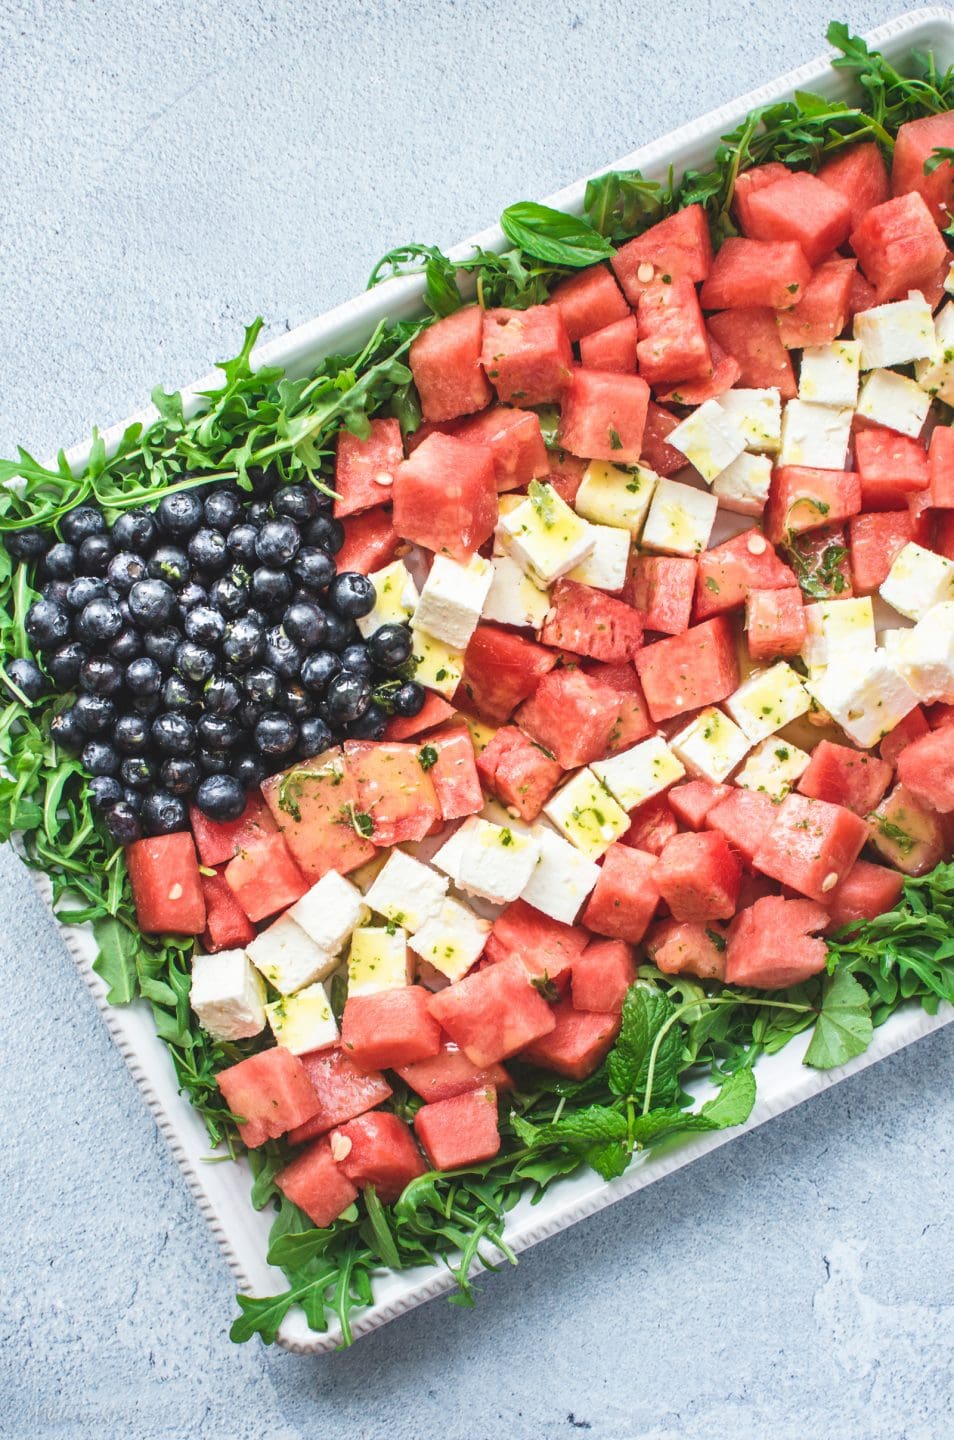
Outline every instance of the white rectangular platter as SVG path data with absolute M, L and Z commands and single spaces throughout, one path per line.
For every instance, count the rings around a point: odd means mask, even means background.
M 121 1009 L 107 1005 L 104 985 L 91 969 L 97 951 L 90 931 L 62 926 L 64 938 L 226 1258 L 241 1291 L 262 1296 L 288 1288 L 282 1274 L 265 1262 L 271 1213 L 256 1213 L 248 1202 L 251 1178 L 247 1163 L 210 1164 L 205 1125 L 178 1091 L 167 1051 L 156 1035 L 149 1007 L 140 1002 Z M 522 1201 L 511 1214 L 505 1235 L 517 1252 L 638 1190 L 954 1019 L 954 1010 L 947 1005 L 934 1018 L 915 1008 L 899 1012 L 877 1032 L 868 1052 L 838 1070 L 822 1073 L 800 1064 L 809 1038 L 802 1035 L 784 1051 L 757 1063 L 758 1099 L 749 1122 L 740 1129 L 673 1141 L 634 1161 L 626 1175 L 609 1184 L 588 1170 L 553 1185 L 536 1207 Z M 706 168 L 721 137 L 755 107 L 787 98 L 798 88 L 841 99 L 851 95 L 851 79 L 832 69 L 825 55 L 598 170 L 639 168 L 647 177 L 663 179 L 671 163 L 678 174 L 687 167 Z M 359 350 L 381 318 L 410 318 L 421 312 L 421 280 L 399 279 L 344 304 L 257 350 L 256 363 L 281 366 L 294 376 L 308 370 L 325 354 Z M 447 1269 L 436 1266 L 383 1275 L 376 1281 L 375 1304 L 354 1318 L 355 1338 L 454 1287 Z M 913 49 L 932 46 L 941 66 L 954 64 L 954 11 L 934 7 L 910 12 L 870 33 L 868 41 L 898 63 Z M 328 1352 L 340 1342 L 335 1330 L 316 1335 L 297 1310 L 288 1314 L 278 1338 L 283 1347 L 300 1354 Z M 548 204 L 569 211 L 581 211 L 586 180 L 581 180 L 548 198 Z M 496 226 L 455 248 L 451 257 L 464 258 L 475 244 L 494 250 L 507 244 Z M 106 445 L 114 444 L 131 421 L 152 418 L 146 410 L 105 433 Z M 195 410 L 195 394 L 217 381 L 206 376 L 183 392 Z M 67 453 L 72 465 L 83 465 L 89 448 L 81 444 Z M 36 884 L 47 903 L 52 892 L 44 876 L 35 875 Z

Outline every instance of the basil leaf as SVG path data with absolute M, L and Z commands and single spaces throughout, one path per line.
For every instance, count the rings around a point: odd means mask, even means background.
M 503 211 L 500 223 L 506 237 L 527 254 L 551 264 L 582 268 L 608 258 L 614 253 L 611 244 L 587 221 L 533 202 L 518 202 Z

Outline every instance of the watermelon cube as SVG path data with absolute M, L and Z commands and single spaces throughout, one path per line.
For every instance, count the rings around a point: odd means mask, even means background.
M 427 749 L 436 752 L 437 759 L 433 761 L 423 753 L 423 748 L 417 752 L 419 765 L 426 759 L 430 762 L 429 773 L 444 822 L 474 814 L 483 807 L 483 797 L 473 743 L 469 730 L 463 726 L 456 726 L 430 738 L 427 743 Z
M 699 379 L 682 381 L 669 390 L 658 392 L 660 400 L 687 406 L 701 405 L 708 399 L 717 398 L 737 384 L 741 375 L 741 366 L 735 357 L 723 350 L 714 337 L 709 336 L 708 342 L 712 365 L 711 375 Z
M 551 1007 L 532 985 L 530 975 L 520 957 L 510 956 L 498 963 L 490 965 L 431 995 L 428 1002 L 431 1016 L 476 1066 L 486 1066 L 508 1058 L 551 1031 L 557 1024 Z
M 556 665 L 557 657 L 553 652 L 523 637 L 493 625 L 479 625 L 467 647 L 461 688 L 479 717 L 492 723 L 502 724 L 509 720 L 517 706 L 534 692 L 541 679 Z
M 899 872 L 864 860 L 858 860 L 841 882 L 826 898 L 825 905 L 829 915 L 829 930 L 854 922 L 873 919 L 895 908 L 901 896 L 904 878 Z
M 345 820 L 355 826 L 355 815 L 370 816 L 371 824 L 363 829 L 375 846 L 383 847 L 423 839 L 441 818 L 441 809 L 431 772 L 422 766 L 419 747 L 415 744 L 396 742 L 346 741 L 344 748 L 347 773 L 356 793 L 354 816 L 345 811 Z
M 210 952 L 235 948 L 244 948 L 255 936 L 255 930 L 238 901 L 234 893 L 221 873 L 207 875 L 200 872 L 202 888 L 206 911 L 206 921 L 203 943 L 205 949 Z
M 388 722 L 385 734 L 387 740 L 404 740 L 429 730 L 452 718 L 456 713 L 454 707 L 439 695 L 433 692 L 428 692 L 421 710 L 413 717 L 392 716 Z
M 586 369 L 635 374 L 637 362 L 638 325 L 635 316 L 628 316 L 582 338 L 580 342 L 581 365 Z
M 753 858 L 754 868 L 814 900 L 821 901 L 844 877 L 856 860 L 868 837 L 868 826 L 863 819 L 845 806 L 791 793 L 780 803 L 770 830 L 764 834 Z
M 557 581 L 550 594 L 550 609 L 541 633 L 541 640 L 548 645 L 610 663 L 618 663 L 633 659 L 643 643 L 643 623 L 639 612 L 627 604 L 592 587 L 563 577 Z
M 849 598 L 854 594 L 845 526 L 835 525 L 808 532 L 793 538 L 788 547 L 789 551 L 798 567 L 799 582 L 805 594 L 818 598 Z
M 488 445 L 473 443 L 435 431 L 396 470 L 393 491 L 395 525 L 404 538 L 464 563 L 492 535 L 497 519 L 497 492 L 493 453 Z
M 193 803 L 189 808 L 189 817 L 196 848 L 203 866 L 213 867 L 230 860 L 250 842 L 275 832 L 277 827 L 260 793 L 252 792 L 241 815 L 235 821 L 215 821 L 210 819 Z
M 778 467 L 773 473 L 769 500 L 765 515 L 765 535 L 775 544 L 786 542 L 791 536 L 839 522 L 859 513 L 862 506 L 861 482 L 857 473 L 795 466 Z
M 647 938 L 646 947 L 651 961 L 666 974 L 690 974 L 702 979 L 724 980 L 726 942 L 724 928 L 716 922 L 680 922 L 672 919 L 663 921 L 654 927 Z
M 690 780 L 671 789 L 668 793 L 669 804 L 678 821 L 692 830 L 701 830 L 706 827 L 706 820 L 709 813 L 719 801 L 731 793 L 729 786 L 705 780 Z
M 518 958 L 531 976 L 544 976 L 557 981 L 568 972 L 586 946 L 589 937 L 584 929 L 550 918 L 521 899 L 510 903 L 495 919 L 486 953 L 493 964 L 512 957 Z
M 401 538 L 394 526 L 390 507 L 379 506 L 345 518 L 343 523 L 344 541 L 334 558 L 338 573 L 353 572 L 368 575 L 384 567 L 394 559 Z
M 668 797 L 664 794 L 651 799 L 631 812 L 629 829 L 618 841 L 621 845 L 658 856 L 678 829 L 677 820 L 668 801 Z
M 574 456 L 589 459 L 603 459 L 622 465 L 639 463 L 650 392 L 646 381 L 639 376 L 576 368 L 573 372 L 562 402 L 559 429 L 560 445 Z
M 282 834 L 276 833 L 249 843 L 224 869 L 224 878 L 250 921 L 258 922 L 287 908 L 302 896 L 309 887 L 309 882 Z M 321 878 L 316 872 L 312 878 Z
M 445 421 L 480 410 L 490 402 L 492 393 L 481 366 L 481 350 L 483 330 L 483 312 L 479 306 L 469 306 L 437 321 L 416 338 L 410 347 L 409 362 L 425 420 L 433 422 Z
M 582 917 L 583 923 L 596 934 L 637 944 L 642 939 L 659 905 L 660 891 L 655 879 L 655 871 L 658 863 L 656 855 L 621 843 L 611 845 L 604 858 L 598 879 Z M 578 1007 L 598 1009 L 603 1007 L 584 1005 L 581 1000 Z
M 667 437 L 682 423 L 679 417 L 651 400 L 648 406 L 642 446 L 644 464 L 661 476 L 671 476 L 685 466 L 685 456 L 673 446 L 667 443 Z
M 515 726 L 502 726 L 476 760 L 478 775 L 488 789 L 524 821 L 534 821 L 563 777 L 563 766 Z M 525 703 L 533 706 L 532 700 Z
M 420 985 L 412 985 L 347 998 L 342 1019 L 341 1047 L 356 1066 L 365 1070 L 393 1068 L 437 1054 L 441 1045 L 440 1027 L 430 1013 L 428 992 Z
M 358 1197 L 359 1192 L 333 1158 L 329 1139 L 322 1139 L 303 1152 L 275 1177 L 275 1183 L 285 1196 L 301 1209 L 318 1228 L 330 1226 Z
M 568 998 L 555 1003 L 552 1012 L 554 1023 L 553 1029 L 527 1046 L 521 1054 L 521 1059 L 572 1079 L 583 1080 L 597 1069 L 614 1043 L 620 1027 L 620 1016 L 611 1012 L 588 1012 L 576 1010 Z
M 633 745 L 651 734 L 653 729 L 648 714 L 640 683 L 633 666 L 629 663 L 613 664 L 601 662 L 592 662 L 586 666 L 586 674 L 616 691 L 620 702 L 619 713 L 609 740 L 609 753 L 614 754 Z
M 619 692 L 579 670 L 562 669 L 553 671 L 541 680 L 532 697 L 521 706 L 515 717 L 520 728 L 567 770 L 607 756 L 620 710 Z
M 575 342 L 630 316 L 630 308 L 611 272 L 603 264 L 588 267 L 560 282 L 553 290 L 546 304 L 559 309 L 569 340 Z
M 934 508 L 950 509 L 954 508 L 954 427 L 938 425 L 931 434 L 928 452 L 931 503 Z
M 774 309 L 759 307 L 726 310 L 708 317 L 709 331 L 723 349 L 736 359 L 742 371 L 738 383 L 741 387 L 761 388 L 777 388 L 783 401 L 793 398 L 797 395 L 797 385 L 790 355 L 780 338 L 778 321 Z
M 715 829 L 677 835 L 664 847 L 652 875 L 674 918 L 680 921 L 705 921 L 713 919 L 729 919 L 735 913 L 741 878 L 741 868 L 724 835 Z
M 803 982 L 824 969 L 827 958 L 827 947 L 818 934 L 828 925 L 828 913 L 820 905 L 808 900 L 767 896 L 739 913 L 729 930 L 725 974 L 726 981 L 733 985 L 771 990 L 784 989 Z
M 877 304 L 904 297 L 910 289 L 917 289 L 934 278 L 947 255 L 946 245 L 922 196 L 915 191 L 899 195 L 867 211 L 850 235 L 850 242 L 866 278 L 875 287 Z
M 615 939 L 593 940 L 573 966 L 571 985 L 572 1004 L 575 1010 L 594 1013 L 620 1013 L 627 990 L 637 980 L 637 967 L 632 947 L 623 940 Z
M 721 831 L 746 864 L 751 864 L 763 839 L 774 824 L 779 807 L 768 795 L 760 791 L 734 787 L 725 798 L 717 802 L 709 812 L 706 821 L 708 828 Z
M 692 627 L 683 634 L 665 638 L 645 647 L 636 654 L 635 661 L 651 717 L 656 722 L 726 699 L 739 685 L 738 661 L 731 626 L 724 616 L 718 616 Z
M 427 1171 L 422 1156 L 406 1123 L 393 1113 L 372 1110 L 355 1117 L 334 1130 L 330 1138 L 332 1154 L 343 1174 L 360 1189 L 372 1185 L 382 1203 L 391 1204 L 398 1200 L 408 1183 Z
M 633 564 L 632 598 L 634 606 L 642 613 L 645 629 L 671 635 L 683 634 L 689 627 L 693 598 L 696 586 L 697 563 L 694 558 L 643 555 L 635 554 Z
M 892 779 L 892 766 L 875 755 L 822 739 L 814 749 L 808 766 L 799 780 L 797 788 L 801 794 L 848 808 L 861 816 L 866 816 L 882 799 Z
M 747 592 L 745 627 L 749 656 L 754 661 L 769 660 L 781 656 L 787 657 L 800 654 L 805 642 L 807 627 L 801 590 L 796 586 L 777 589 L 752 589 Z
M 492 455 L 497 492 L 503 492 L 525 488 L 531 480 L 548 475 L 549 461 L 541 430 L 539 416 L 533 412 L 494 405 L 482 413 L 455 424 L 451 433 L 468 443 L 488 445 Z
M 771 161 L 762 165 L 742 170 L 736 176 L 732 199 L 733 206 L 743 235 L 749 233 L 749 198 L 760 190 L 791 174 L 787 166 L 777 161 Z
M 839 151 L 818 168 L 818 179 L 835 190 L 847 203 L 851 211 L 852 220 L 851 229 L 855 228 L 868 210 L 889 200 L 890 192 L 887 170 L 879 147 L 874 141 L 848 147 Z
M 701 204 L 693 204 L 682 209 L 647 229 L 640 235 L 620 247 L 611 262 L 617 278 L 631 304 L 636 305 L 645 289 L 669 276 L 672 282 L 684 280 L 695 284 L 705 279 L 712 265 L 712 244 L 705 212 Z M 639 271 L 647 264 L 652 267 L 653 274 L 647 279 Z
M 936 518 L 936 522 L 932 548 L 938 553 L 949 559 L 954 559 L 954 513 L 947 511 L 941 511 Z
M 409 1087 L 429 1103 L 443 1100 L 472 1091 L 492 1087 L 499 1091 L 511 1088 L 510 1078 L 503 1066 L 496 1064 L 484 1067 L 475 1066 L 457 1046 L 448 1041 L 435 1056 L 400 1067 L 396 1071 Z
M 872 308 L 878 303 L 875 288 L 865 279 L 860 270 L 856 269 L 851 285 L 849 305 L 849 318 L 853 318 L 857 314 L 862 313 L 866 310 Z
M 238 1131 L 243 1141 L 250 1149 L 262 1145 L 269 1139 L 277 1138 L 312 1119 L 318 1111 L 320 1103 L 301 1060 L 284 1047 L 278 1046 L 252 1055 L 216 1074 L 216 1082 L 232 1114 L 239 1119 Z
M 465 1169 L 493 1157 L 499 1152 L 500 1138 L 498 1127 L 496 1092 L 492 1085 L 421 1106 L 414 1118 L 415 1129 L 434 1170 Z
M 638 310 L 639 337 L 637 350 L 639 373 L 654 387 L 706 378 L 712 375 L 713 365 L 705 323 L 694 284 L 687 278 L 676 278 L 669 283 L 659 282 L 645 288 L 640 296 Z
M 132 889 L 139 929 L 147 933 L 201 934 L 206 925 L 206 907 L 193 837 L 188 831 L 140 839 L 125 849 L 125 863 Z
M 701 553 L 698 558 L 695 608 L 697 619 L 704 620 L 710 616 L 722 614 L 744 603 L 751 590 L 793 589 L 798 585 L 793 571 L 781 561 L 773 547 L 758 529 L 751 529 Z
M 405 458 L 400 425 L 395 418 L 378 418 L 370 421 L 370 436 L 361 438 L 344 429 L 339 432 L 337 441 L 334 486 L 337 496 L 334 505 L 334 516 L 339 519 L 378 506 L 388 495 L 388 488 L 393 482 L 395 467 Z
M 314 882 L 333 869 L 344 875 L 358 868 L 374 855 L 374 846 L 356 827 L 354 817 L 358 812 L 358 786 L 342 750 L 333 748 L 316 757 L 269 778 L 263 783 L 262 791 L 289 851 L 307 880 Z M 281 866 L 280 847 L 276 846 L 271 861 Z M 228 883 L 233 884 L 232 871 L 239 861 L 233 861 L 227 872 Z
M 789 173 L 769 184 L 751 192 L 746 201 L 746 234 L 756 240 L 775 242 L 793 241 L 799 245 L 810 266 L 814 267 L 847 239 L 852 226 L 852 209 L 847 199 L 834 188 L 826 185 L 815 175 L 803 171 Z
M 317 1097 L 318 1107 L 313 1117 L 290 1131 L 288 1139 L 294 1144 L 303 1143 L 354 1117 L 383 1104 L 392 1094 L 391 1088 L 379 1071 L 363 1071 L 338 1047 L 305 1053 L 300 1058 Z
M 550 469 L 546 480 L 568 506 L 573 507 L 587 467 L 586 462 L 561 450 L 548 452 Z
M 897 784 L 870 817 L 870 844 L 889 864 L 906 875 L 922 875 L 933 869 L 949 849 L 945 826 L 934 808 L 916 796 L 903 784 Z
M 522 310 L 500 308 L 484 311 L 481 363 L 501 402 L 536 405 L 559 401 L 567 387 L 573 363 L 571 344 L 559 308 L 541 305 Z
M 903 196 L 915 191 L 924 201 L 927 209 L 936 226 L 941 227 L 948 223 L 954 200 L 954 167 L 949 160 L 944 160 L 930 174 L 926 173 L 926 165 L 936 148 L 949 149 L 954 147 L 954 113 L 948 111 L 904 123 L 899 128 L 892 157 L 891 188 L 893 196 Z
M 793 241 L 767 241 L 734 237 L 726 240 L 717 254 L 701 292 L 701 304 L 707 310 L 766 308 L 773 310 L 789 308 L 801 299 L 811 275 L 811 267 L 799 244 Z M 733 354 L 731 345 L 723 346 Z
M 856 260 L 836 257 L 825 261 L 815 269 L 801 299 L 794 307 L 777 312 L 778 335 L 782 345 L 789 349 L 829 344 L 843 332 L 852 313 L 851 302 L 853 283 L 857 273 Z
M 923 444 L 918 440 L 881 427 L 873 426 L 857 430 L 854 436 L 856 470 L 860 478 L 863 510 L 903 510 L 907 507 L 907 496 L 929 489 L 931 476 Z
M 882 758 L 893 767 L 896 765 L 898 755 L 909 744 L 922 735 L 928 733 L 929 725 L 924 710 L 919 705 L 906 716 L 880 741 L 879 752 Z
M 898 778 L 916 800 L 942 814 L 954 812 L 954 727 L 947 724 L 915 740 L 899 753 L 897 764 Z
M 914 522 L 908 509 L 855 515 L 849 522 L 848 531 L 851 568 L 856 592 L 861 595 L 871 595 L 880 588 L 898 554 L 914 538 Z

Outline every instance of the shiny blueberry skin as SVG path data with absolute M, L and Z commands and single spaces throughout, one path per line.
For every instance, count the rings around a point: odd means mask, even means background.
M 299 722 L 315 714 L 315 700 L 301 684 L 290 684 L 286 688 L 281 701 L 282 708 L 294 719 Z
M 180 798 L 163 791 L 156 791 L 146 797 L 142 810 L 141 819 L 143 827 L 147 834 L 156 835 L 171 833 L 187 828 L 188 817 L 186 807 Z
M 291 575 L 285 570 L 259 565 L 253 572 L 251 577 L 250 592 L 253 602 L 266 608 L 276 607 L 285 605 L 291 597 L 294 587 Z
M 79 726 L 88 737 L 96 737 L 112 729 L 116 716 L 116 705 L 110 697 L 82 693 L 78 695 L 73 707 L 73 713 Z
M 198 808 L 211 819 L 222 822 L 236 820 L 242 813 L 246 804 L 246 790 L 240 780 L 230 774 L 210 775 L 203 779 L 196 790 L 195 799 Z
M 334 580 L 336 573 L 335 565 L 330 555 L 325 550 L 312 546 L 307 546 L 299 551 L 293 564 L 293 574 L 301 586 L 310 591 L 324 591 Z
M 324 707 L 333 724 L 340 725 L 348 725 L 358 719 L 368 707 L 371 702 L 371 683 L 368 677 L 344 670 L 329 682 L 324 697 Z
M 360 675 L 370 677 L 373 670 L 372 662 L 367 649 L 363 644 L 353 644 L 346 647 L 341 654 L 342 669 Z
M 120 756 L 111 743 L 101 740 L 90 740 L 85 744 L 81 753 L 82 762 L 87 770 L 93 775 L 116 775 L 120 766 Z
M 220 577 L 214 581 L 209 590 L 209 601 L 227 618 L 234 618 L 245 612 L 249 599 L 249 588 L 247 579 L 244 571 L 233 569 L 231 574 Z
M 302 721 L 299 732 L 298 751 L 301 756 L 305 758 L 319 754 L 335 744 L 335 738 L 330 728 L 320 717 L 312 716 Z
M 245 669 L 256 663 L 263 654 L 265 642 L 262 626 L 250 616 L 239 616 L 228 625 L 221 649 L 222 655 L 227 664 L 237 670 Z
M 347 646 L 360 640 L 360 634 L 353 620 L 346 619 L 333 612 L 326 612 L 326 629 L 323 643 L 325 648 L 340 654 Z
M 140 839 L 143 833 L 140 819 L 132 805 L 125 798 L 112 806 L 107 812 L 104 818 L 106 828 L 111 837 L 117 844 L 128 845 Z
M 264 498 L 259 498 L 246 506 L 245 515 L 247 523 L 253 524 L 259 529 L 270 517 L 270 508 L 268 500 Z
M 288 716 L 276 711 L 265 712 L 255 727 L 255 743 L 261 753 L 271 757 L 280 757 L 290 753 L 297 744 L 299 731 L 298 727 Z
M 198 605 L 186 615 L 184 626 L 186 638 L 208 648 L 216 648 L 224 636 L 226 628 L 226 620 L 222 613 L 210 605 Z
M 159 503 L 155 512 L 156 522 L 163 533 L 181 539 L 191 536 L 203 522 L 203 502 L 196 490 L 185 490 L 165 495 Z
M 226 715 L 236 710 L 242 699 L 242 691 L 238 684 L 231 676 L 214 676 L 206 683 L 203 693 L 203 706 L 209 714 Z
M 426 698 L 426 693 L 423 687 L 414 681 L 408 681 L 401 685 L 390 698 L 394 713 L 403 717 L 412 717 L 419 714 L 424 705 Z
M 133 812 L 137 816 L 141 816 L 144 797 L 143 793 L 130 787 L 124 787 L 122 798 L 125 803 L 130 806 Z
M 204 525 L 192 535 L 188 543 L 188 556 L 194 567 L 207 572 L 216 573 L 227 568 L 230 558 L 225 537 L 220 531 Z
M 66 580 L 70 581 L 77 575 L 78 559 L 78 552 L 76 547 L 66 542 L 57 542 L 48 550 L 43 562 L 43 574 L 45 578 Z
M 163 581 L 177 590 L 190 579 L 190 565 L 188 556 L 185 550 L 172 544 L 165 544 L 156 548 L 147 563 L 147 573 L 150 578 Z
M 132 697 L 130 704 L 133 711 L 150 720 L 156 716 L 165 708 L 161 695 L 157 694 L 144 695 Z
M 123 616 L 116 601 L 106 598 L 98 598 L 90 601 L 76 617 L 73 626 L 76 637 L 82 641 L 92 644 L 104 644 L 116 637 L 123 628 Z
M 120 631 L 107 647 L 108 654 L 119 663 L 123 665 L 136 658 L 144 652 L 143 638 L 135 628 L 127 627 Z
M 283 618 L 283 628 L 288 636 L 306 651 L 312 651 L 322 643 L 326 629 L 326 617 L 316 603 L 298 602 L 288 606 Z
M 80 723 L 76 715 L 75 706 L 64 710 L 52 717 L 50 724 L 50 734 L 55 743 L 67 750 L 74 753 L 78 752 L 86 740 L 88 733 Z
M 45 583 L 42 590 L 42 598 L 63 606 L 67 606 L 70 583 L 64 580 L 50 580 Z
M 183 639 L 182 632 L 173 626 L 164 626 L 145 634 L 143 638 L 143 647 L 146 654 L 155 660 L 164 670 L 168 670 L 173 664 L 177 650 Z
M 29 701 L 36 701 L 52 687 L 35 662 L 27 658 L 18 658 L 7 661 L 5 667 L 6 678 Z
M 173 674 L 166 679 L 163 685 L 161 693 L 162 707 L 167 710 L 191 712 L 198 711 L 201 705 L 200 692 L 196 687 L 183 679 L 178 674 Z
M 121 551 L 132 551 L 138 554 L 146 553 L 155 543 L 158 533 L 155 521 L 151 513 L 144 510 L 129 510 L 119 516 L 112 527 L 111 534 L 114 545 Z
M 204 586 L 193 580 L 186 583 L 178 593 L 178 605 L 180 613 L 183 617 L 194 608 L 209 604 L 209 593 Z
M 249 670 L 243 678 L 242 684 L 246 695 L 252 701 L 269 706 L 277 704 L 282 693 L 282 684 L 274 670 L 264 665 L 259 665 Z
M 368 577 L 355 572 L 343 572 L 336 577 L 329 590 L 329 602 L 337 613 L 344 618 L 354 619 L 366 615 L 373 609 L 376 602 L 376 594 L 374 586 Z
M 144 753 L 149 749 L 151 742 L 151 727 L 147 718 L 135 713 L 129 713 L 120 716 L 115 723 L 112 738 L 117 749 L 124 755 L 135 755 Z
M 241 513 L 241 501 L 236 490 L 220 487 L 212 491 L 205 499 L 203 509 L 205 525 L 226 534 L 236 523 Z
M 152 726 L 152 737 L 157 749 L 164 754 L 187 755 L 192 753 L 196 744 L 196 734 L 194 725 L 183 713 L 175 711 L 167 711 L 157 716 Z
M 340 656 L 328 650 L 316 651 L 307 657 L 301 667 L 301 679 L 306 688 L 316 694 L 323 693 L 328 683 L 342 668 L 342 662 Z
M 123 797 L 123 789 L 116 777 L 105 775 L 94 775 L 87 787 L 93 808 L 102 813 L 121 801 Z
M 154 577 L 134 583 L 129 593 L 128 600 L 130 611 L 136 623 L 142 628 L 154 631 L 168 624 L 176 611 L 176 595 L 172 587 L 164 580 Z
M 96 507 L 89 505 L 80 505 L 65 514 L 59 522 L 59 528 L 63 538 L 72 544 L 78 545 L 88 537 L 105 533 L 106 525 L 103 515 Z
M 78 680 L 81 665 L 90 653 L 88 648 L 75 641 L 70 641 L 52 654 L 47 662 L 47 667 L 52 678 L 59 689 L 68 690 L 74 687 Z
M 143 755 L 124 758 L 120 767 L 120 776 L 124 787 L 140 790 L 145 790 L 155 783 L 156 777 L 156 767 L 153 761 Z
M 66 602 L 70 609 L 76 612 L 81 610 L 94 599 L 103 598 L 109 598 L 109 586 L 104 578 L 90 576 L 81 576 L 69 582 L 66 595 Z
M 234 559 L 245 565 L 256 565 L 256 540 L 259 527 L 244 520 L 230 529 L 227 536 L 227 545 L 230 553 Z
M 268 767 L 262 757 L 250 752 L 243 752 L 233 756 L 230 762 L 230 772 L 245 786 L 250 789 L 260 784 L 268 772 Z
M 12 558 L 29 563 L 40 559 L 49 547 L 51 538 L 38 528 L 32 526 L 16 531 L 8 532 L 3 539 L 5 547 Z
M 285 632 L 281 626 L 275 626 L 267 631 L 263 658 L 266 666 L 274 670 L 279 677 L 287 680 L 297 678 L 300 671 L 303 657 L 301 650 Z
M 297 554 L 301 544 L 301 533 L 296 523 L 286 516 L 264 522 L 256 538 L 255 549 L 259 563 L 274 568 L 280 568 L 290 564 Z
M 242 728 L 236 719 L 230 716 L 203 713 L 199 718 L 196 726 L 198 738 L 201 744 L 209 749 L 222 751 L 233 748 L 242 737 Z
M 163 787 L 170 793 L 178 796 L 191 794 L 199 782 L 201 773 L 197 762 L 190 757 L 174 756 L 164 759 L 160 768 L 160 780 Z
M 197 758 L 200 770 L 204 775 L 230 773 L 230 765 L 228 753 L 223 751 L 206 748 L 200 748 L 197 752 Z
M 341 522 L 327 515 L 319 515 L 304 527 L 303 540 L 305 545 L 323 550 L 330 555 L 337 554 L 344 542 L 344 529 Z
M 122 594 L 127 594 L 134 583 L 146 577 L 146 562 L 142 556 L 132 551 L 121 551 L 113 556 L 108 565 L 106 575 L 109 582 Z
M 28 609 L 25 622 L 26 633 L 32 642 L 42 650 L 56 649 L 69 638 L 71 626 L 69 613 L 65 606 L 51 600 L 41 599 L 33 603 Z
M 162 670 L 158 662 L 147 655 L 132 661 L 126 668 L 125 681 L 130 692 L 137 696 L 158 694 L 162 688 L 163 678 Z
M 383 738 L 389 718 L 387 712 L 380 706 L 372 702 L 358 719 L 348 726 L 348 734 L 350 738 L 369 740 L 379 740 Z
M 386 671 L 395 671 L 408 661 L 411 655 L 413 646 L 411 632 L 408 626 L 397 624 L 387 624 L 378 628 L 369 638 L 367 642 L 368 653 L 375 666 Z
M 282 486 L 274 491 L 271 501 L 273 514 L 289 517 L 299 524 L 303 524 L 309 521 L 317 514 L 318 508 L 317 493 L 312 486 L 304 484 L 291 484 Z
M 79 672 L 79 686 L 85 693 L 113 696 L 121 689 L 123 682 L 123 671 L 115 661 L 103 656 L 93 655 L 82 662 Z
M 105 534 L 93 534 L 83 540 L 78 549 L 78 569 L 81 574 L 90 575 L 105 576 L 114 553 L 114 547 L 111 538 Z
M 213 651 L 191 640 L 185 640 L 178 648 L 175 661 L 175 669 L 183 678 L 199 685 L 207 680 L 215 670 L 216 658 Z

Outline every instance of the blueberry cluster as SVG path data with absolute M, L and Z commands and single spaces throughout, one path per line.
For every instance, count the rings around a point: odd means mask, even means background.
M 186 827 L 189 797 L 212 819 L 229 820 L 242 813 L 248 789 L 297 758 L 312 756 L 345 737 L 380 739 L 389 716 L 374 694 L 386 682 L 388 711 L 414 716 L 426 698 L 420 686 L 399 676 L 411 653 L 411 631 L 404 625 L 383 625 L 364 641 L 355 622 L 375 606 L 374 585 L 361 573 L 337 573 L 334 558 L 345 538 L 328 499 L 308 484 L 280 484 L 261 472 L 251 499 L 226 484 L 168 492 L 155 508 L 123 511 L 110 528 L 99 508 L 82 504 L 62 517 L 54 534 L 31 528 L 8 533 L 4 543 L 15 560 L 34 564 L 42 593 L 26 613 L 26 632 L 44 667 L 23 659 L 6 663 L 6 675 L 30 701 L 55 689 L 75 696 L 51 721 L 51 734 L 89 771 L 91 794 L 112 836 L 121 843 Z

